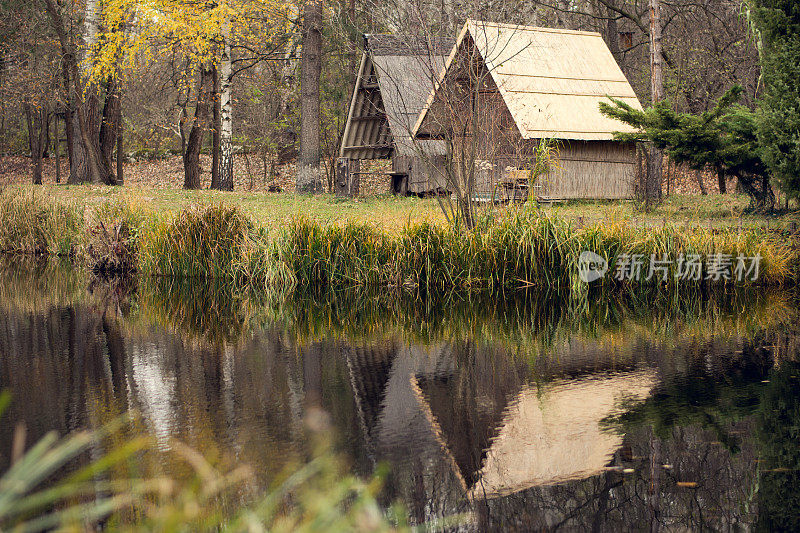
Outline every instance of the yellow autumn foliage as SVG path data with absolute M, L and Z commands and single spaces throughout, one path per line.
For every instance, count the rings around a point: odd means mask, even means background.
M 210 1 L 180 0 L 103 0 L 102 5 L 102 29 L 94 49 L 87 51 L 88 70 L 95 81 L 118 76 L 124 72 L 162 57 L 176 58 L 189 73 L 199 66 L 209 67 L 219 63 L 225 40 L 244 51 L 238 55 L 255 60 L 263 58 L 280 49 L 283 36 L 295 30 L 292 14 L 297 12 L 295 6 L 282 0 L 232 0 Z

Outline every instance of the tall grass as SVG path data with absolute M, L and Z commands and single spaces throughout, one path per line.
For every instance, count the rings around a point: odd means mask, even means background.
M 34 189 L 29 190 L 8 190 L 0 191 L 0 252 L 11 253 L 33 253 L 66 256 L 73 254 L 80 241 L 83 228 L 83 213 L 75 204 L 57 202 L 50 198 L 39 193 Z
M 758 280 L 745 280 L 744 284 L 779 285 L 796 281 L 800 267 L 797 240 L 763 230 L 710 230 L 701 228 L 635 227 L 616 221 L 579 228 L 562 219 L 544 215 L 531 206 L 513 210 L 472 230 L 426 223 L 406 227 L 394 235 L 365 223 L 325 224 L 299 217 L 270 234 L 238 209 L 222 205 L 193 206 L 166 220 L 127 203 L 102 204 L 84 214 L 75 207 L 44 199 L 33 192 L 2 193 L 0 197 L 0 249 L 9 252 L 43 252 L 68 255 L 80 248 L 94 271 L 139 271 L 144 275 L 186 279 L 199 278 L 222 280 L 240 288 L 245 284 L 288 291 L 298 287 L 318 289 L 364 287 L 410 290 L 423 294 L 488 290 L 498 293 L 528 287 L 547 287 L 585 296 L 590 287 L 579 278 L 578 258 L 583 251 L 593 251 L 608 261 L 608 274 L 593 285 L 623 287 L 632 291 L 643 285 L 706 286 L 707 267 L 699 280 L 676 280 L 678 257 L 698 254 L 706 266 L 713 254 L 723 254 L 734 261 L 740 255 L 761 258 Z M 635 255 L 643 259 L 642 279 L 635 281 L 613 279 L 623 257 Z M 650 256 L 671 261 L 666 281 L 645 279 Z M 722 285 L 732 280 L 710 280 Z
M 619 223 L 576 228 L 564 220 L 542 215 L 532 210 L 522 210 L 497 220 L 480 232 L 429 224 L 407 227 L 394 237 L 366 225 L 325 226 L 303 219 L 295 220 L 275 238 L 273 261 L 281 263 L 298 286 L 343 288 L 357 286 L 408 287 L 427 293 L 486 289 L 497 292 L 528 287 L 564 288 L 583 295 L 589 288 L 579 277 L 578 259 L 582 251 L 593 251 L 607 260 L 610 270 L 596 285 L 623 285 L 629 288 L 649 284 L 702 286 L 709 283 L 706 269 L 699 280 L 676 280 L 677 259 L 682 255 L 699 254 L 706 265 L 713 254 L 724 254 L 734 261 L 740 254 L 746 257 L 761 256 L 758 280 L 742 280 L 746 284 L 782 284 L 795 280 L 798 267 L 798 254 L 795 246 L 778 236 L 759 231 L 734 231 L 714 232 L 702 229 L 682 230 L 669 226 L 658 228 L 635 228 Z M 623 256 L 641 255 L 645 263 L 640 281 L 618 283 L 613 276 Z M 650 256 L 660 259 L 666 257 L 672 262 L 665 283 L 658 276 L 645 281 Z
M 181 212 L 172 220 L 166 223 L 154 222 L 149 224 L 144 223 L 140 230 L 139 257 L 140 271 L 147 275 L 186 278 L 204 277 L 215 279 L 233 278 L 240 260 L 240 252 L 246 236 L 253 230 L 253 224 L 237 208 L 220 205 L 213 205 L 208 207 L 193 206 Z

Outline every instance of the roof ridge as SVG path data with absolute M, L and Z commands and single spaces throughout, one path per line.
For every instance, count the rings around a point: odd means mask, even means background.
M 602 37 L 602 35 L 598 32 L 582 30 L 574 30 L 568 29 L 533 26 L 487 21 L 483 21 L 472 19 L 470 19 L 466 22 L 478 26 L 485 26 L 503 28 L 514 29 L 522 31 L 553 33 L 564 34 L 597 36 Z

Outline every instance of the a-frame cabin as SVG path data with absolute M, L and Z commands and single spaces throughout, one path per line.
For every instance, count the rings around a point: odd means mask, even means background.
M 351 172 L 359 173 L 360 160 L 392 159 L 392 188 L 398 194 L 424 194 L 445 190 L 443 169 L 447 152 L 445 142 L 438 140 L 412 140 L 412 129 L 442 69 L 454 41 L 418 39 L 414 41 L 391 35 L 365 35 L 365 50 L 359 68 L 340 149 L 340 157 L 347 160 Z

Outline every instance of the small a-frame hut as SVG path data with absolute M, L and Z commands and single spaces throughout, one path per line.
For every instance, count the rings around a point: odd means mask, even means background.
M 521 176 L 530 176 L 529 168 L 519 162 L 519 152 L 534 154 L 542 139 L 553 140 L 557 148 L 557 161 L 531 185 L 535 194 L 545 198 L 624 198 L 632 196 L 637 164 L 634 144 L 614 140 L 614 132 L 632 131 L 629 127 L 600 113 L 598 105 L 612 96 L 638 108 L 642 108 L 633 90 L 599 33 L 530 27 L 472 21 L 467 21 L 425 106 L 414 127 L 414 137 L 420 139 L 451 139 L 454 147 L 459 144 L 450 114 L 458 108 L 455 101 L 473 98 L 471 109 L 479 114 L 474 136 L 476 145 L 489 148 L 490 154 L 476 157 L 474 162 L 481 170 L 476 179 L 476 189 L 486 191 Z
M 437 140 L 413 141 L 411 134 L 412 128 L 427 99 L 453 45 L 452 40 L 411 40 L 391 35 L 365 35 L 365 47 L 355 85 L 340 149 L 340 168 L 344 167 L 344 174 L 358 174 L 361 160 L 392 159 L 392 183 L 394 192 L 423 194 L 444 188 L 441 172 L 436 170 L 445 164 L 446 150 L 444 142 Z

